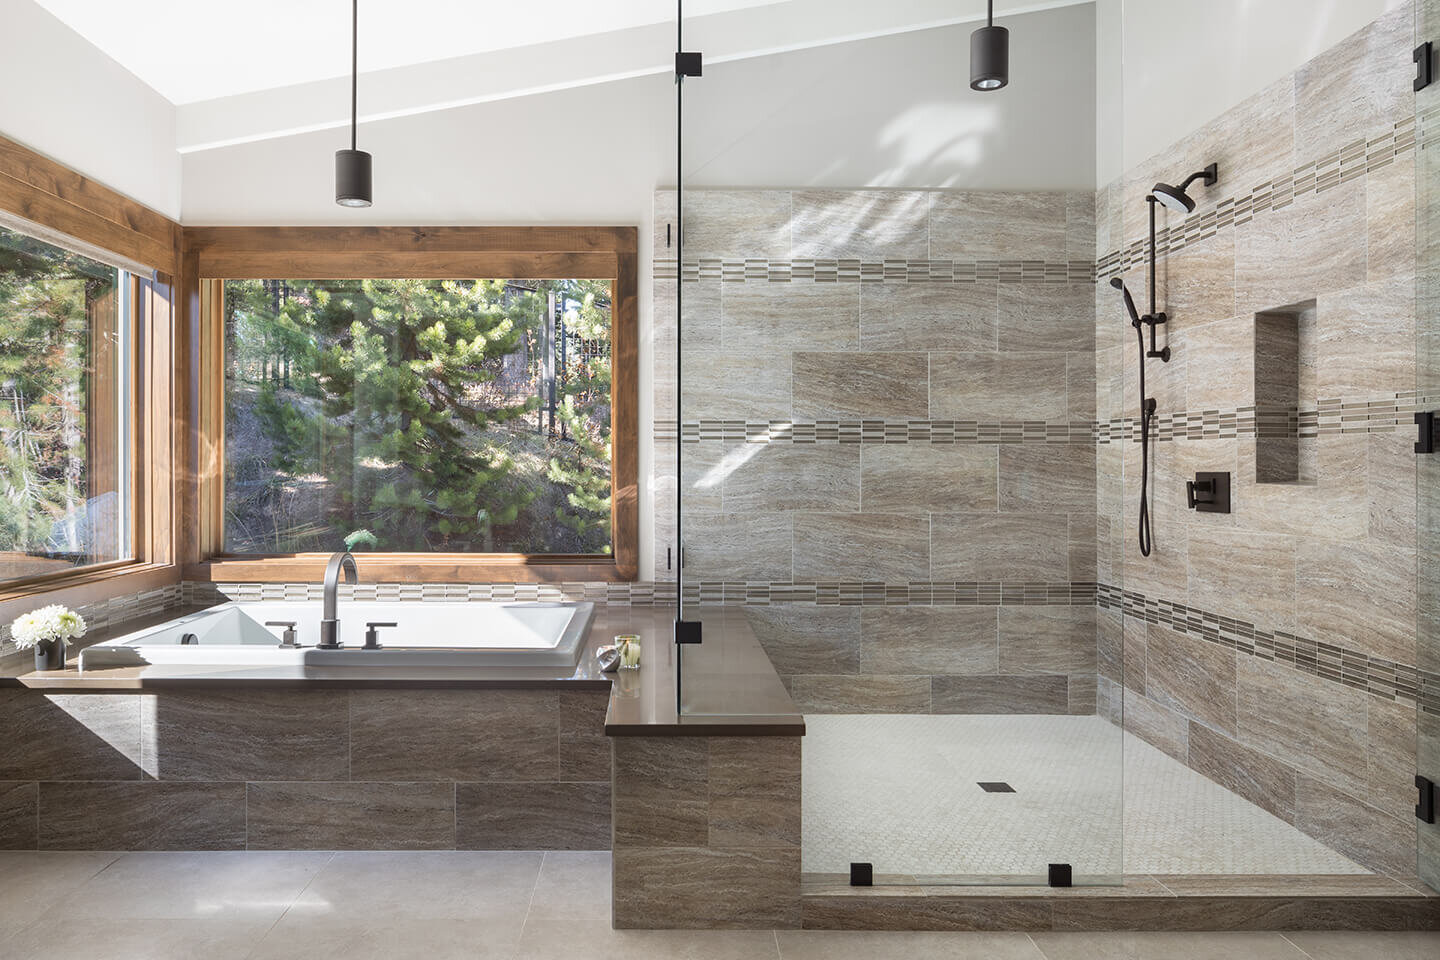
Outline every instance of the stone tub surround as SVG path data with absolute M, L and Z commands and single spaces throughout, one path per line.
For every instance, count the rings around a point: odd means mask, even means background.
M 1097 287 L 1098 542 L 1099 710 L 1164 751 L 1372 870 L 1402 878 L 1415 874 L 1414 774 L 1416 705 L 1435 709 L 1436 678 L 1418 671 L 1415 626 L 1416 491 L 1411 410 L 1431 399 L 1416 396 L 1414 203 L 1417 130 L 1408 51 L 1413 45 L 1414 4 L 1405 3 L 1102 189 L 1097 202 L 1098 278 L 1122 275 L 1135 291 L 1143 290 L 1145 190 L 1216 161 L 1221 181 L 1194 192 L 1199 208 L 1186 218 L 1161 211 L 1159 306 L 1172 317 L 1162 335 L 1175 352 L 1171 364 L 1149 363 L 1147 384 L 1159 401 L 1159 441 L 1152 446 L 1154 553 L 1142 559 L 1133 544 L 1140 461 L 1134 339 L 1108 286 Z M 1311 400 L 1284 412 L 1299 441 L 1308 483 L 1257 483 L 1256 423 L 1256 313 L 1315 303 Z M 1200 469 L 1232 473 L 1232 514 L 1201 514 L 1184 509 L 1182 484 Z

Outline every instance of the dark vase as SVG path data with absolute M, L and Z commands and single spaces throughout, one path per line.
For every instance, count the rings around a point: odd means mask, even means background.
M 37 643 L 34 648 L 35 670 L 40 671 L 62 670 L 65 666 L 65 643 L 60 640 L 50 640 Z

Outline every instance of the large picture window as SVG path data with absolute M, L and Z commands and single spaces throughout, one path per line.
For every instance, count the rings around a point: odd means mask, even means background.
M 382 279 L 231 279 L 222 284 L 225 370 L 223 547 L 227 555 L 288 554 L 337 550 L 420 553 L 611 554 L 611 282 L 585 279 Z
M 136 514 L 131 498 L 134 285 L 125 271 L 25 234 L 0 227 L 0 582 L 19 580 L 132 558 Z

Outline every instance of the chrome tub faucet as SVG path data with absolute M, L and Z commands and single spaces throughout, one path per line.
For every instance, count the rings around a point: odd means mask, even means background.
M 339 623 L 337 617 L 337 596 L 339 577 L 342 570 L 345 572 L 347 583 L 354 584 L 358 582 L 358 570 L 353 556 L 347 551 L 337 551 L 328 561 L 323 584 L 323 610 L 320 625 L 320 639 L 316 649 L 340 649 L 342 644 L 339 638 Z

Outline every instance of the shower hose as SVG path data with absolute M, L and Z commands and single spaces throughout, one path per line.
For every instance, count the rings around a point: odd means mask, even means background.
M 1151 527 L 1147 494 L 1149 470 L 1148 461 L 1150 422 L 1156 408 L 1155 400 L 1146 398 L 1145 381 L 1145 366 L 1146 354 L 1143 328 L 1140 323 L 1135 323 L 1139 348 L 1139 390 L 1141 410 L 1140 422 L 1142 451 L 1142 466 L 1138 529 L 1139 544 L 1142 556 L 1148 557 L 1151 553 L 1152 543 Z

